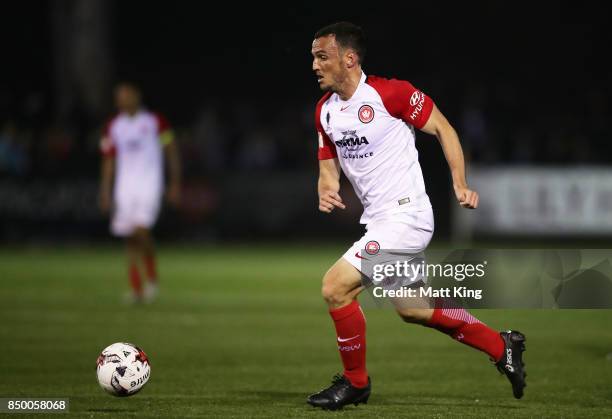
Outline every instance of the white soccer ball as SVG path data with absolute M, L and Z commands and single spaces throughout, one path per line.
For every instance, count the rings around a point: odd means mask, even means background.
M 103 350 L 97 360 L 97 376 L 100 386 L 109 393 L 116 396 L 130 396 L 140 391 L 149 380 L 151 373 L 148 357 L 141 349 L 134 345 L 129 343 L 114 343 Z

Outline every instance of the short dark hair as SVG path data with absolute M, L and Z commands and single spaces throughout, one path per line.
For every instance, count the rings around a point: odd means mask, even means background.
M 142 94 L 142 90 L 140 86 L 136 81 L 129 79 L 121 79 L 123 80 L 119 80 L 115 85 L 115 88 L 124 87 L 126 87 L 138 93 L 138 94 Z
M 359 62 L 362 64 L 365 58 L 366 50 L 366 41 L 364 33 L 361 27 L 349 22 L 337 22 L 324 27 L 318 30 L 315 34 L 315 39 L 330 35 L 334 35 L 337 43 L 340 47 L 353 49 L 359 57 Z

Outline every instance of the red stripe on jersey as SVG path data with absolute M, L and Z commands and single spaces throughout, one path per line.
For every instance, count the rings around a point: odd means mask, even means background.
M 158 134 L 161 134 L 170 129 L 171 129 L 171 126 L 169 122 L 166 117 L 162 114 L 157 112 L 154 112 L 153 114 L 157 122 L 158 127 Z
M 331 95 L 331 92 L 327 92 L 318 102 L 316 106 L 315 117 L 315 125 L 317 132 L 319 144 L 318 145 L 318 160 L 324 160 L 338 157 L 335 146 L 329 138 L 323 129 L 321 122 L 321 110 L 324 103 L 328 100 Z
M 114 140 L 112 137 L 111 132 L 112 126 L 117 117 L 117 114 L 107 120 L 103 129 L 103 135 L 100 141 L 100 151 L 103 156 L 108 157 L 114 157 L 116 154 L 116 149 Z
M 434 103 L 432 99 L 416 88 L 410 83 L 406 81 L 394 79 L 387 79 L 375 76 L 368 76 L 366 83 L 371 86 L 378 92 L 382 99 L 383 103 L 389 114 L 410 124 L 419 129 L 425 125 L 432 111 Z

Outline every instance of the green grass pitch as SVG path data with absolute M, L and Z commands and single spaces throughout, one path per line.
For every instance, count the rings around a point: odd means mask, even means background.
M 374 391 L 368 405 L 350 406 L 339 412 L 322 412 L 305 404 L 306 395 L 327 385 L 333 373 L 341 371 L 333 327 L 319 294 L 321 276 L 344 249 L 340 246 L 282 246 L 160 247 L 159 257 L 162 292 L 158 301 L 150 306 L 123 306 L 121 296 L 127 288 L 122 249 L 115 247 L 0 249 L 0 397 L 69 397 L 71 417 L 170 417 L 179 418 L 202 417 L 389 417 L 441 418 L 446 417 L 612 417 L 612 311 L 556 310 L 477 311 L 476 315 L 496 329 L 515 328 L 527 334 L 528 385 L 524 399 L 514 401 L 508 381 L 497 372 L 485 356 L 433 330 L 403 323 L 388 309 L 366 308 L 368 323 L 368 363 Z M 102 348 L 118 340 L 139 344 L 151 358 L 152 378 L 138 395 L 121 399 L 107 395 L 99 388 L 95 376 L 95 359 Z M 37 414 L 35 418 L 62 416 Z

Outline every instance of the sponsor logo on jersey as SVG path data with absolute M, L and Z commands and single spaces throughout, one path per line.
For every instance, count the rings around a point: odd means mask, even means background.
M 366 137 L 357 135 L 356 130 L 348 130 L 342 132 L 342 139 L 334 141 L 336 145 L 342 152 L 342 157 L 345 159 L 361 159 L 373 156 L 373 152 L 360 152 L 360 148 L 369 144 L 369 142 Z
M 412 122 L 416 120 L 422 111 L 424 106 L 425 96 L 423 92 L 416 90 L 412 95 L 410 99 L 410 105 L 413 109 L 409 117 Z
M 362 123 L 366 124 L 370 122 L 374 119 L 374 112 L 373 108 L 369 105 L 363 105 L 359 108 L 358 115 L 359 119 Z
M 360 137 L 356 134 L 356 130 L 348 130 L 342 132 L 343 138 L 334 142 L 340 149 L 345 148 L 351 152 L 356 152 L 363 145 L 370 144 L 365 136 Z
M 140 139 L 136 138 L 129 138 L 125 143 L 125 150 L 129 152 L 134 152 L 139 151 L 142 147 L 142 142 Z

